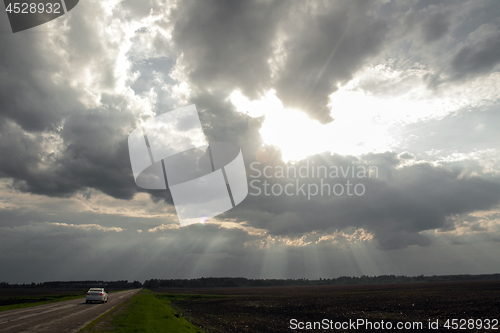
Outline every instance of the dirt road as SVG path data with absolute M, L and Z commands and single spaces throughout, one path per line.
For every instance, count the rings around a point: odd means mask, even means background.
M 136 294 L 140 290 L 130 290 L 109 294 L 108 303 L 102 304 L 94 303 L 90 304 L 86 304 L 84 298 L 37 306 L 23 309 L 0 312 L 0 332 L 21 332 L 25 333 L 38 332 L 76 332 L 98 317 L 126 300 Z

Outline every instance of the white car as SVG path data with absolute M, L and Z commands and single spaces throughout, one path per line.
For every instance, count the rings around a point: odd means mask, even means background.
M 108 300 L 108 293 L 103 289 L 105 288 L 90 288 L 88 292 L 86 294 L 86 303 L 91 303 L 89 302 L 97 301 L 103 303 L 107 302 Z

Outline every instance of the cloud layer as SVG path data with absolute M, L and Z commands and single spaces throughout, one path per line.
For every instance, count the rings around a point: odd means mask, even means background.
M 478 273 L 498 271 L 498 209 L 500 201 L 499 117 L 500 7 L 496 1 L 412 2 L 245 1 L 114 1 L 105 3 L 87 0 L 63 17 L 32 30 L 10 35 L 7 16 L 0 16 L 0 249 L 1 280 L 30 282 L 38 271 L 38 279 L 81 279 L 77 263 L 101 259 L 106 277 L 86 275 L 87 279 L 136 279 L 209 276 L 288 277 L 317 277 L 321 275 Z M 316 165 L 347 167 L 376 166 L 379 176 L 359 179 L 353 176 L 299 179 L 307 187 L 361 182 L 366 190 L 362 196 L 250 195 L 242 204 L 206 224 L 179 229 L 170 191 L 145 191 L 134 184 L 126 141 L 129 133 L 147 119 L 188 104 L 196 104 L 207 140 L 233 142 L 241 146 L 250 180 L 285 186 L 297 179 L 257 176 L 251 165 L 259 161 L 259 168 Z M 442 263 L 461 257 L 465 260 L 444 269 Z M 409 265 L 405 257 L 411 257 L 415 265 Z

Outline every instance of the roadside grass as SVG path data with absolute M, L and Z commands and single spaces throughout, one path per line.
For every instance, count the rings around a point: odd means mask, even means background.
M 0 312 L 10 310 L 20 309 L 35 306 L 52 303 L 71 300 L 85 297 L 85 295 L 79 294 L 66 294 L 62 295 L 35 296 L 8 297 L 4 298 L 0 298 L 0 304 L 5 303 L 13 303 L 15 304 L 4 305 L 0 305 Z
M 205 299 L 224 298 L 228 298 L 232 296 L 218 295 L 214 295 L 192 294 L 177 294 L 159 293 L 155 294 L 155 295 L 158 299 L 171 301 L 170 300 L 180 300 L 201 299 Z
M 202 333 L 203 331 L 192 324 L 181 316 L 171 305 L 171 301 L 176 300 L 203 298 L 218 298 L 227 296 L 201 295 L 192 295 L 174 294 L 154 293 L 144 288 L 142 291 L 125 302 L 121 305 L 100 317 L 80 331 L 88 333 L 107 332 L 116 332 L 120 333 L 137 332 L 149 332 L 153 333 L 157 332 L 182 333 Z

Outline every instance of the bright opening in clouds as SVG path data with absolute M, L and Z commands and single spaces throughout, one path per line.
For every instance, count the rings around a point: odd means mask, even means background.
M 238 111 L 253 117 L 264 117 L 263 125 L 259 131 L 265 144 L 274 145 L 281 149 L 284 161 L 297 161 L 322 152 L 328 152 L 344 155 L 360 155 L 370 153 L 377 153 L 400 148 L 401 136 L 407 134 L 406 129 L 409 125 L 424 127 L 432 120 L 439 120 L 451 115 L 468 112 L 472 110 L 481 111 L 486 107 L 498 104 L 500 93 L 500 74 L 496 73 L 458 86 L 445 86 L 437 90 L 429 89 L 427 79 L 431 73 L 423 69 L 414 68 L 403 71 L 392 70 L 388 65 L 379 65 L 374 67 L 369 67 L 356 74 L 356 78 L 341 87 L 329 97 L 330 116 L 335 120 L 327 124 L 322 124 L 298 110 L 284 108 L 274 90 L 268 91 L 265 96 L 257 100 L 250 100 L 237 90 L 232 92 L 229 98 Z

